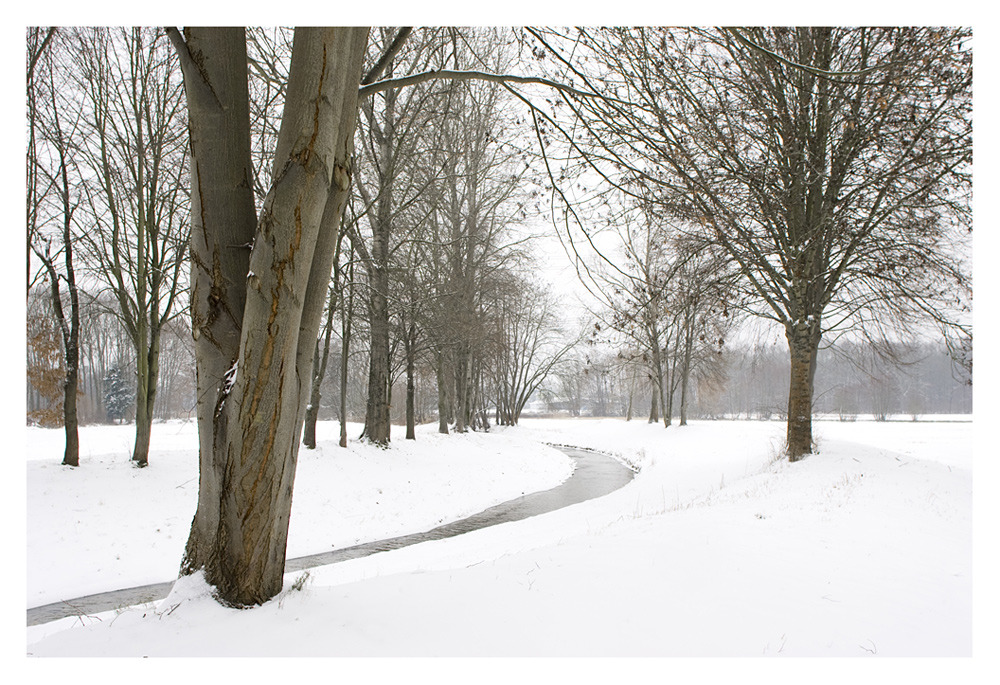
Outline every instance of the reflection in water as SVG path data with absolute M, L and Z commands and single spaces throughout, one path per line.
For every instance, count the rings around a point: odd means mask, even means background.
M 291 572 L 363 557 L 428 541 L 439 540 L 495 525 L 519 520 L 549 512 L 608 494 L 627 484 L 634 476 L 633 471 L 609 457 L 585 450 L 561 446 L 557 448 L 576 460 L 575 470 L 565 482 L 549 490 L 530 494 L 492 507 L 472 516 L 430 530 L 287 560 L 284 571 Z M 157 601 L 166 597 L 172 586 L 172 581 L 157 584 L 103 593 L 28 609 L 27 614 L 27 625 L 32 626 L 70 616 L 99 613 L 120 607 Z

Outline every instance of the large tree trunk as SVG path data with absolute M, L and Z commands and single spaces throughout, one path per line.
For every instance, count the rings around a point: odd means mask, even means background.
M 225 375 L 238 359 L 250 255 L 256 223 L 253 193 L 245 32 L 242 28 L 222 29 L 189 28 L 185 30 L 186 43 L 170 32 L 181 58 L 188 107 L 191 154 L 191 314 L 196 363 L 197 416 L 199 431 L 199 500 L 182 564 L 182 573 L 191 573 L 217 561 L 216 541 L 223 488 L 228 412 L 223 411 Z
M 368 30 L 337 28 L 296 30 L 284 113 L 277 145 L 273 180 L 255 231 L 251 190 L 245 36 L 242 29 L 188 29 L 186 42 L 171 32 L 180 53 L 188 97 L 192 149 L 193 281 L 192 314 L 198 360 L 201 479 L 198 508 L 181 571 L 203 570 L 221 602 L 238 607 L 262 603 L 281 591 L 294 474 L 314 352 L 342 211 L 348 194 L 358 89 Z
M 818 321 L 813 320 L 812 324 L 801 324 L 797 326 L 788 326 L 786 332 L 790 353 L 790 378 L 788 406 L 786 447 L 789 460 L 794 462 L 812 452 L 812 405 L 817 356 L 820 339 L 820 329 Z

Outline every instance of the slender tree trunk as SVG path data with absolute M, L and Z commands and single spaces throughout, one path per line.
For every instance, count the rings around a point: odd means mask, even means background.
M 147 291 L 148 285 L 148 256 L 146 216 L 144 198 L 146 188 L 144 181 L 145 151 L 141 113 L 138 109 L 135 113 L 136 121 L 136 157 L 137 180 L 135 189 L 137 206 L 136 239 L 135 312 L 136 318 L 135 339 L 137 388 L 136 393 L 136 431 L 132 462 L 136 467 L 145 467 L 148 463 L 148 454 L 152 420 L 150 404 L 148 400 L 151 391 L 155 396 L 155 385 L 151 385 L 149 373 L 150 351 L 148 347 L 150 303 Z
M 396 92 L 391 90 L 385 94 L 384 124 L 379 149 L 379 156 L 386 168 L 379 173 L 380 187 L 375 209 L 375 219 L 372 223 L 372 246 L 367 264 L 370 290 L 369 312 L 371 347 L 368 392 L 368 399 L 363 437 L 376 444 L 386 446 L 391 440 L 391 365 L 390 316 L 388 303 L 389 281 L 389 247 L 392 223 L 393 201 L 392 185 L 395 179 L 390 170 L 395 142 L 394 124 Z
M 663 410 L 663 419 L 665 428 L 670 426 L 671 418 L 664 401 L 663 386 L 663 355 L 660 343 L 660 337 L 658 327 L 654 321 L 650 327 L 651 348 L 654 378 L 653 381 L 655 385 L 654 394 L 656 395 L 651 410 L 651 422 L 655 422 L 658 420 L 655 416 L 657 409 L 656 400 L 659 399 L 659 405 Z
M 633 400 L 634 392 L 634 377 L 632 383 L 630 383 L 629 390 L 627 408 L 626 417 L 626 421 L 632 421 Z
M 448 381 L 447 357 L 445 351 L 438 351 L 436 370 L 438 393 L 438 401 L 439 433 L 447 435 L 449 431 L 450 399 L 450 385 Z
M 416 440 L 415 431 L 415 371 L 416 339 L 416 324 L 411 321 L 405 334 L 406 375 L 407 385 L 406 408 L 406 434 L 405 439 Z
M 370 290 L 369 306 L 370 342 L 368 393 L 365 422 L 362 437 L 378 445 L 387 446 L 391 438 L 390 391 L 391 352 L 389 312 L 387 295 L 389 286 L 388 273 L 388 208 L 382 208 L 385 213 L 384 221 L 376 221 L 368 275 Z
M 79 295 L 75 278 L 72 226 L 73 207 L 71 202 L 66 155 L 66 147 L 59 121 L 57 108 L 53 106 L 57 139 L 57 150 L 60 162 L 59 169 L 60 197 L 62 205 L 63 219 L 62 231 L 65 272 L 70 308 L 68 320 L 65 313 L 60 293 L 59 276 L 52 260 L 47 257 L 43 260 L 50 277 L 54 311 L 62 333 L 65 367 L 63 414 L 64 418 L 65 447 L 62 465 L 79 466 L 79 446 L 77 401 L 79 378 L 79 340 L 80 314 Z
M 681 373 L 681 392 L 680 425 L 687 426 L 688 402 L 688 394 L 692 355 L 694 339 L 694 323 L 693 318 L 689 309 L 685 317 L 685 336 L 683 358 Z
M 137 359 L 143 360 L 137 366 L 136 419 L 135 444 L 131 460 L 134 466 L 147 467 L 151 436 L 151 427 L 153 422 L 159 377 L 160 330 L 158 326 L 150 326 L 148 348 L 144 345 L 136 348 Z M 145 326 L 141 330 L 145 333 Z
M 676 389 L 678 384 L 678 362 L 677 357 L 675 354 L 668 366 L 668 377 L 666 381 L 666 402 L 667 400 L 666 410 L 672 417 L 673 413 Z
M 670 427 L 672 420 L 672 406 L 668 406 L 664 394 L 664 388 L 662 351 L 654 356 L 656 368 L 656 380 L 660 403 L 662 411 L 664 427 Z
M 819 321 L 815 321 L 811 325 L 787 326 L 786 335 L 788 339 L 790 354 L 790 377 L 787 424 L 787 452 L 790 461 L 797 461 L 812 452 L 812 406 L 816 363 L 820 337 Z
M 72 261 L 72 251 L 69 242 L 69 216 L 66 216 L 65 246 L 69 290 L 70 310 L 68 322 L 62 303 L 58 277 L 51 262 L 45 263 L 50 275 L 54 311 L 62 333 L 65 370 L 63 385 L 63 414 L 65 438 L 65 449 L 62 464 L 75 467 L 79 467 L 79 446 L 77 401 L 79 382 L 79 307 Z
M 66 374 L 64 386 L 64 428 L 66 441 L 63 464 L 75 467 L 79 466 L 79 444 L 77 399 L 78 393 L 79 359 L 78 305 L 72 301 L 71 306 L 70 338 L 66 343 L 65 355 L 66 363 Z M 75 292 L 75 283 L 71 283 L 71 287 Z M 71 300 L 77 299 L 71 295 Z
M 347 391 L 349 363 L 349 357 L 351 333 L 351 321 L 348 315 L 343 323 L 342 335 L 340 381 L 340 433 L 339 446 L 346 449 L 348 440 L 347 431 Z
M 136 409 L 136 426 L 135 443 L 131 462 L 136 466 L 141 468 L 148 465 L 148 458 L 151 436 L 151 427 L 153 422 L 159 375 L 159 360 L 160 332 L 158 328 L 151 332 L 150 346 L 145 350 L 136 349 L 137 357 L 144 358 L 144 363 L 139 366 L 142 375 L 138 382 L 135 405 Z
M 455 431 L 459 433 L 464 433 L 468 430 L 470 398 L 470 382 L 469 353 L 466 343 L 462 343 L 456 348 L 455 371 L 455 404 L 454 409 Z
M 321 387 L 327 368 L 332 330 L 332 320 L 334 312 L 334 293 L 331 288 L 328 298 L 329 304 L 327 318 L 325 323 L 322 354 L 319 350 L 319 343 L 317 339 L 313 367 L 312 380 L 309 399 L 304 420 L 303 443 L 308 449 L 316 449 L 316 426 L 321 398 Z
M 352 251 L 352 258 L 349 262 L 347 277 L 347 281 L 341 283 L 342 337 L 340 379 L 340 434 L 339 447 L 346 448 L 348 444 L 347 427 L 347 390 L 350 346 L 354 307 L 353 286 L 354 264 Z M 350 287 L 350 293 L 345 300 L 344 291 Z
M 62 465 L 79 466 L 79 447 L 78 424 L 77 405 L 76 401 L 78 389 L 78 378 L 76 373 L 67 371 L 64 393 L 64 426 L 66 443 Z
M 141 348 L 145 345 L 136 348 L 137 366 L 137 382 L 135 402 L 135 419 L 136 427 L 134 448 L 131 460 L 134 466 L 142 468 L 148 465 L 148 455 L 151 433 L 152 414 L 151 416 L 152 404 L 150 394 L 155 395 L 155 386 L 151 385 L 148 365 L 149 361 L 149 351 Z M 145 335 L 145 329 L 141 326 L 140 331 Z
M 651 378 L 651 405 L 650 414 L 648 422 L 649 424 L 658 423 L 659 419 L 658 406 L 658 399 L 661 394 L 656 386 L 655 372 L 654 374 L 654 378 Z
M 312 379 L 309 403 L 306 408 L 304 422 L 302 443 L 309 449 L 315 449 L 316 445 L 316 425 L 318 410 L 318 403 L 320 400 L 317 384 L 317 378 L 321 378 L 319 375 L 319 370 L 321 355 L 319 347 L 320 343 L 317 339 L 312 372 Z

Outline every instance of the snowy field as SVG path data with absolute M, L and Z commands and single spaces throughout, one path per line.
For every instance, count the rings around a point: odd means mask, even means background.
M 320 450 L 301 452 L 288 549 L 293 557 L 431 527 L 527 492 L 550 488 L 570 475 L 571 461 L 540 441 L 596 448 L 642 467 L 634 482 L 609 496 L 545 515 L 463 535 L 286 576 L 285 592 L 263 607 L 241 612 L 215 604 L 200 577 L 183 579 L 162 603 L 27 628 L 27 654 L 39 656 L 451 656 L 860 657 L 947 657 L 973 654 L 973 424 L 969 422 L 815 422 L 819 453 L 793 465 L 777 458 L 785 425 L 779 422 L 699 422 L 666 430 L 635 421 L 526 419 L 520 427 L 483 435 L 437 436 L 433 426 L 423 426 L 415 443 L 396 438 L 388 452 L 353 443 L 348 451 L 335 447 L 337 424 L 320 424 Z M 173 423 L 156 426 L 150 468 L 136 471 L 127 464 L 131 427 L 84 428 L 81 469 L 60 467 L 61 435 L 56 431 L 28 429 L 27 492 L 27 606 L 123 587 L 167 580 L 176 574 L 198 488 L 194 425 Z M 950 682 L 978 682 L 970 660 L 923 660 L 912 680 L 937 673 Z M 823 682 L 838 670 L 812 664 L 809 679 Z

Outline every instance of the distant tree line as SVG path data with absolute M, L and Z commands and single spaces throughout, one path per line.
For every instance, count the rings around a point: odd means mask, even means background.
M 815 415 L 843 421 L 863 419 L 886 420 L 911 420 L 926 415 L 972 414 L 973 407 L 972 383 L 964 367 L 956 364 L 945 343 L 924 342 L 900 347 L 894 362 L 864 343 L 841 342 L 820 352 L 817 361 Z M 687 416 L 696 419 L 727 419 L 786 420 L 789 362 L 783 350 L 773 342 L 722 348 L 699 360 L 690 382 Z M 610 417 L 645 420 L 656 401 L 650 365 L 641 363 L 641 356 L 595 351 L 584 357 L 571 359 L 558 370 L 529 406 L 531 415 Z M 675 402 L 673 419 L 680 420 L 679 404 Z M 666 392 L 677 392 L 665 383 Z

